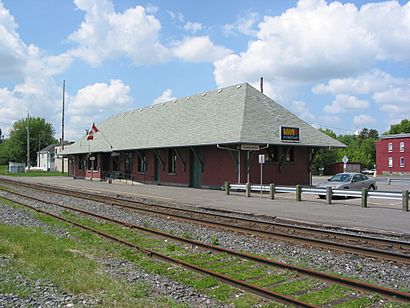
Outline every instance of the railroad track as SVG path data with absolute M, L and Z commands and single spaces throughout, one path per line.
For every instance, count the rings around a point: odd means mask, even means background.
M 127 241 L 79 222 L 74 219 L 68 219 L 23 202 L 8 198 L 4 196 L 2 198 L 44 214 L 66 222 L 137 250 L 150 256 L 168 262 L 208 275 L 233 286 L 267 299 L 278 301 L 285 304 L 303 307 L 318 307 L 317 303 L 300 300 L 310 292 L 324 292 L 328 290 L 341 293 L 341 297 L 337 299 L 337 303 L 360 299 L 377 294 L 388 297 L 396 301 L 410 302 L 410 294 L 391 289 L 365 283 L 348 278 L 344 278 L 271 260 L 257 256 L 242 253 L 216 246 L 207 244 L 151 229 L 126 223 L 74 207 L 52 202 L 13 192 L 6 193 L 65 210 L 79 213 L 124 227 L 179 242 L 203 248 L 205 252 L 198 254 L 197 250 L 193 254 L 185 249 L 181 249 L 186 253 L 171 256 L 163 253 L 158 247 L 164 246 L 160 243 L 153 246 L 158 249 L 148 249 L 135 244 L 128 240 Z M 300 292 L 297 298 L 274 291 L 288 284 L 298 285 L 298 283 L 306 287 Z M 223 267 L 228 264 L 232 268 L 241 269 L 241 273 L 231 272 L 225 273 Z M 335 289 L 335 284 L 342 285 L 350 289 Z M 208 251 L 212 251 L 214 256 L 210 257 Z M 361 293 L 354 290 L 366 291 Z
M 223 214 L 207 213 L 191 209 L 173 207 L 168 205 L 148 204 L 136 201 L 118 197 L 112 197 L 104 195 L 80 191 L 82 192 L 37 184 L 30 184 L 4 179 L 0 179 L 0 183 L 26 187 L 52 193 L 74 197 L 121 207 L 130 210 L 152 214 L 183 221 L 187 221 L 203 225 L 210 227 L 256 235 L 271 239 L 277 239 L 305 245 L 334 250 L 343 253 L 347 253 L 396 262 L 402 264 L 410 264 L 410 242 L 400 240 L 361 235 L 308 227 L 256 220 L 235 217 Z

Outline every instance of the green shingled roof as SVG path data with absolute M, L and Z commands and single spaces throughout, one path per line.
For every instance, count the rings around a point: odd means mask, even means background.
M 293 144 L 297 146 L 328 147 L 345 147 L 345 145 L 312 127 L 262 93 L 257 90 L 247 83 L 245 83 L 204 93 L 138 109 L 113 116 L 96 125 L 100 131 L 94 134 L 94 140 L 87 141 L 85 136 L 65 149 L 61 154 L 69 154 L 95 152 L 107 152 L 123 150 L 207 145 L 241 143 L 270 144 L 279 145 L 285 143 L 280 140 L 279 131 L 280 126 L 300 127 L 300 142 Z

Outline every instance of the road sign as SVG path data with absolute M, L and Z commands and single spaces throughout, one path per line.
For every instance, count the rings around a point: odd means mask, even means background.
M 342 162 L 345 164 L 347 164 L 347 163 L 349 160 L 347 156 L 345 156 L 342 158 Z
M 259 154 L 259 162 L 260 164 L 264 164 L 265 162 L 265 155 L 263 154 Z

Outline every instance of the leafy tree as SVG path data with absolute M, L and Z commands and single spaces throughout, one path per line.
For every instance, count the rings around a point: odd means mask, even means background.
M 10 161 L 22 162 L 26 162 L 27 156 L 27 119 L 25 118 L 15 122 L 11 128 L 9 138 L 1 145 L 0 158 L 6 159 Z M 37 158 L 36 152 L 48 145 L 57 143 L 57 140 L 53 137 L 54 133 L 54 129 L 51 123 L 46 122 L 45 118 L 32 117 L 28 120 L 30 136 L 30 157 L 31 165 L 35 165 Z
M 395 134 L 406 133 L 410 133 L 410 120 L 406 119 L 403 119 L 399 124 L 395 124 L 390 126 L 390 130 L 385 133 L 387 134 Z
M 348 147 L 340 149 L 323 149 L 319 150 L 312 164 L 312 172 L 315 174 L 319 174 L 319 168 L 325 168 L 334 163 L 340 162 L 345 154 L 351 162 L 360 162 L 364 168 L 373 168 L 376 158 L 376 153 L 375 144 L 379 135 L 377 130 L 364 128 L 358 135 L 340 135 L 338 136 L 333 132 L 327 129 L 321 131 L 345 144 Z
M 338 153 L 338 149 L 334 149 L 332 148 L 330 149 L 324 148 L 318 150 L 312 163 L 312 173 L 315 174 L 320 174 L 320 168 L 325 168 L 330 165 L 336 162 L 337 161 Z M 328 129 L 320 129 L 322 132 L 328 135 L 333 138 L 337 138 L 336 134 L 332 131 Z

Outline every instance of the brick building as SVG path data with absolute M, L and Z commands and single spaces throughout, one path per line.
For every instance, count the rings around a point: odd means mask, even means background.
M 263 167 L 263 182 L 281 184 L 311 184 L 310 166 L 317 148 L 344 147 L 342 143 L 330 137 L 309 125 L 259 91 L 245 83 L 134 110 L 113 116 L 96 125 L 99 131 L 94 134 L 94 140 L 87 140 L 86 135 L 61 153 L 69 158 L 69 174 L 77 178 L 104 179 L 108 177 L 122 177 L 145 183 L 211 188 L 219 188 L 226 180 L 232 183 L 259 182 L 259 154 L 265 155 L 265 163 Z
M 377 175 L 410 175 L 410 134 L 396 134 L 394 135 L 387 135 L 381 136 L 380 140 L 376 142 L 376 169 Z

